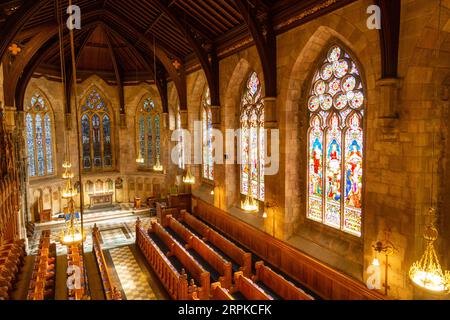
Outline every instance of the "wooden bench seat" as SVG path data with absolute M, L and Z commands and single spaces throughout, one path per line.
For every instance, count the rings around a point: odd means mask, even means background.
M 189 293 L 197 292 L 198 298 L 202 300 L 209 300 L 210 284 L 210 273 L 205 270 L 187 251 L 187 250 L 174 239 L 159 223 L 152 221 L 150 230 L 148 231 L 156 234 L 165 244 L 170 249 L 169 256 L 174 255 L 182 264 L 187 272 L 189 272 L 192 276 L 189 288 Z M 198 283 L 198 287 L 195 285 Z
M 230 291 L 233 296 L 237 293 L 243 296 L 239 298 L 245 298 L 245 300 L 273 300 L 273 298 L 269 295 L 249 278 L 245 277 L 242 271 L 234 273 L 234 285 Z
M 206 242 L 211 244 L 221 252 L 226 255 L 227 258 L 240 266 L 239 271 L 243 271 L 245 276 L 250 277 L 251 275 L 251 267 L 252 263 L 251 258 L 251 254 L 243 250 L 226 238 L 186 211 L 181 209 L 180 214 L 180 220 L 188 225 L 197 232 L 201 235 Z
M 211 299 L 214 300 L 235 300 L 234 297 L 230 294 L 229 290 L 222 287 L 220 282 L 216 282 L 212 284 L 211 285 Z
M 186 247 L 194 258 L 210 272 L 212 278 L 221 282 L 222 286 L 227 289 L 231 288 L 232 274 L 232 266 L 230 262 L 217 253 L 208 245 L 205 242 L 195 235 L 172 216 L 167 216 L 167 225 L 168 229 L 174 232 L 177 236 L 181 238 Z
M 136 244 L 146 258 L 147 261 L 159 278 L 171 298 L 177 300 L 189 300 L 187 276 L 179 273 L 156 243 L 152 240 L 150 236 L 140 225 L 139 219 L 136 225 Z
M 301 289 L 297 287 L 291 282 L 287 280 L 279 274 L 275 272 L 270 268 L 264 265 L 264 261 L 260 261 L 255 264 L 255 275 L 252 279 L 257 283 L 261 283 L 272 291 L 278 296 L 283 299 L 288 300 L 314 300 L 314 298 L 308 294 Z

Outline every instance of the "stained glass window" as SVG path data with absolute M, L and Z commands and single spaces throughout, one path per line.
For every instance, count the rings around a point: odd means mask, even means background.
M 265 152 L 264 148 L 265 144 L 264 127 L 264 107 L 262 101 L 261 84 L 257 75 L 254 71 L 248 79 L 244 94 L 241 100 L 241 118 L 240 116 L 241 125 L 241 193 L 245 195 L 250 195 L 263 201 L 265 196 L 264 191 L 264 162 Z
M 85 170 L 96 169 L 108 169 L 113 167 L 113 147 L 112 142 L 113 130 L 111 113 L 103 98 L 97 89 L 93 88 L 89 93 L 83 102 L 81 108 L 81 136 L 83 156 L 83 167 Z
M 141 156 L 144 160 L 142 166 L 151 168 L 156 162 L 156 158 L 160 156 L 161 132 L 160 134 L 160 110 L 155 105 L 154 101 L 150 97 L 145 99 L 142 105 L 138 106 L 137 119 L 138 150 Z
M 212 132 L 213 128 L 212 125 L 212 118 L 211 103 L 209 87 L 208 89 L 207 87 L 203 96 L 202 105 L 202 137 L 203 145 L 202 149 L 203 153 L 203 178 L 210 180 L 214 180 L 214 164 L 212 142 Z
M 365 96 L 362 81 L 356 64 L 345 50 L 338 46 L 332 46 L 314 77 L 309 99 L 308 106 L 310 117 L 310 126 L 308 132 L 308 187 L 307 218 L 314 220 L 357 236 L 361 236 L 362 206 L 361 200 L 362 196 L 363 154 L 363 112 L 365 101 Z
M 26 126 L 26 134 L 27 150 L 29 166 L 29 176 L 34 177 L 38 176 L 40 177 L 54 174 L 54 162 L 53 129 L 53 115 L 48 103 L 40 94 L 35 94 L 31 99 L 30 104 L 26 110 L 25 122 Z

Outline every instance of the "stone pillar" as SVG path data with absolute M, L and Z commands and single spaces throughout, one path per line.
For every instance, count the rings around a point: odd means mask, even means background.
M 223 164 L 214 163 L 214 187 L 214 206 L 222 209 L 226 209 L 225 194 L 225 160 L 223 155 L 217 155 L 216 153 L 216 158 L 218 161 L 220 156 Z M 213 129 L 220 130 L 224 139 L 224 144 L 223 148 L 225 153 L 225 130 L 222 130 L 221 113 L 221 106 L 210 106 L 212 118 L 212 125 Z
M 398 128 L 399 112 L 398 108 L 399 104 L 399 90 L 401 86 L 400 78 L 385 78 L 377 81 L 377 86 L 379 90 L 379 94 L 380 100 L 378 105 L 380 106 L 377 122 L 377 125 L 380 129 L 381 134 L 380 137 L 381 140 L 390 141 L 398 139 Z
M 126 114 L 124 113 L 120 113 L 119 117 L 120 123 L 120 128 L 122 129 L 126 129 L 127 127 L 126 118 Z
M 284 212 L 284 181 L 282 180 L 281 167 L 283 162 L 280 154 L 278 158 L 280 162 L 278 172 L 272 175 L 265 175 L 265 194 L 264 209 L 267 216 L 264 223 L 264 228 L 266 232 L 280 239 L 285 239 L 286 231 Z M 272 138 L 271 136 L 272 130 L 279 130 L 279 123 L 277 117 L 277 101 L 275 97 L 267 97 L 263 99 L 265 116 L 264 119 L 264 126 L 267 131 L 266 147 L 268 155 L 273 157 L 271 148 L 272 142 Z

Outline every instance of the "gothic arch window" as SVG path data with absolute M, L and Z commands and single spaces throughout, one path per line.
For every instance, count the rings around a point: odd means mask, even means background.
M 363 175 L 363 121 L 365 101 L 365 92 L 358 67 L 347 52 L 341 47 L 334 45 L 329 50 L 319 69 L 315 72 L 308 102 L 310 124 L 308 132 L 308 189 L 307 214 L 308 218 L 357 236 L 361 236 Z
M 39 177 L 51 175 L 55 174 L 54 165 L 54 121 L 52 110 L 46 99 L 45 100 L 41 94 L 37 93 L 32 96 L 25 114 L 26 136 L 28 160 L 29 160 L 29 177 Z
M 138 111 L 136 116 L 137 126 L 138 148 L 140 155 L 144 160 L 143 167 L 151 167 L 155 163 L 157 158 L 160 158 L 161 142 L 161 123 L 160 125 L 161 115 L 160 110 L 156 107 L 154 101 L 149 97 L 144 100 L 142 104 L 138 107 Z
M 92 88 L 82 103 L 81 110 L 81 135 L 83 159 L 83 166 L 84 170 L 109 169 L 113 168 L 113 147 L 112 143 L 113 131 L 113 127 L 112 114 L 104 99 L 96 88 Z
M 262 201 L 264 200 L 265 193 L 264 184 L 264 132 L 264 107 L 262 101 L 261 84 L 256 72 L 252 72 L 248 78 L 244 93 L 241 99 L 241 110 L 240 114 L 241 134 L 241 193 L 245 195 L 250 195 Z
M 212 138 L 212 119 L 211 104 L 210 93 L 209 88 L 206 88 L 203 96 L 202 103 L 202 140 L 203 162 L 203 178 L 210 180 L 214 180 L 214 163 L 213 159 Z

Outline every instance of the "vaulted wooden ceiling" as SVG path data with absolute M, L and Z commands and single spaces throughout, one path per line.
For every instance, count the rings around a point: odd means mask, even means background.
M 121 86 L 128 81 L 155 80 L 163 100 L 167 102 L 167 81 L 173 81 L 178 93 L 181 109 L 186 108 L 186 73 L 203 68 L 210 89 L 212 104 L 219 105 L 219 75 L 218 60 L 254 44 L 258 51 L 263 68 L 266 96 L 276 97 L 276 35 L 303 23 L 344 6 L 356 0 L 149 0 L 72 0 L 72 4 L 79 6 L 81 10 L 81 29 L 74 32 L 77 67 L 81 74 L 98 73 Z M 66 11 L 69 0 L 0 0 L 0 30 L 5 31 L 0 37 L 0 56 L 12 73 L 10 89 L 14 92 L 16 103 L 20 100 L 31 76 L 36 73 L 59 75 L 60 71 L 59 45 L 56 4 L 60 6 L 64 21 L 68 18 Z M 8 46 L 15 43 L 24 51 L 13 59 L 13 64 L 8 59 Z M 67 69 L 70 55 L 68 29 L 64 28 L 64 49 Z M 398 4 L 399 0 L 376 0 L 382 2 Z M 11 97 L 5 97 L 6 103 L 12 104 Z M 65 90 L 70 95 L 70 87 Z

